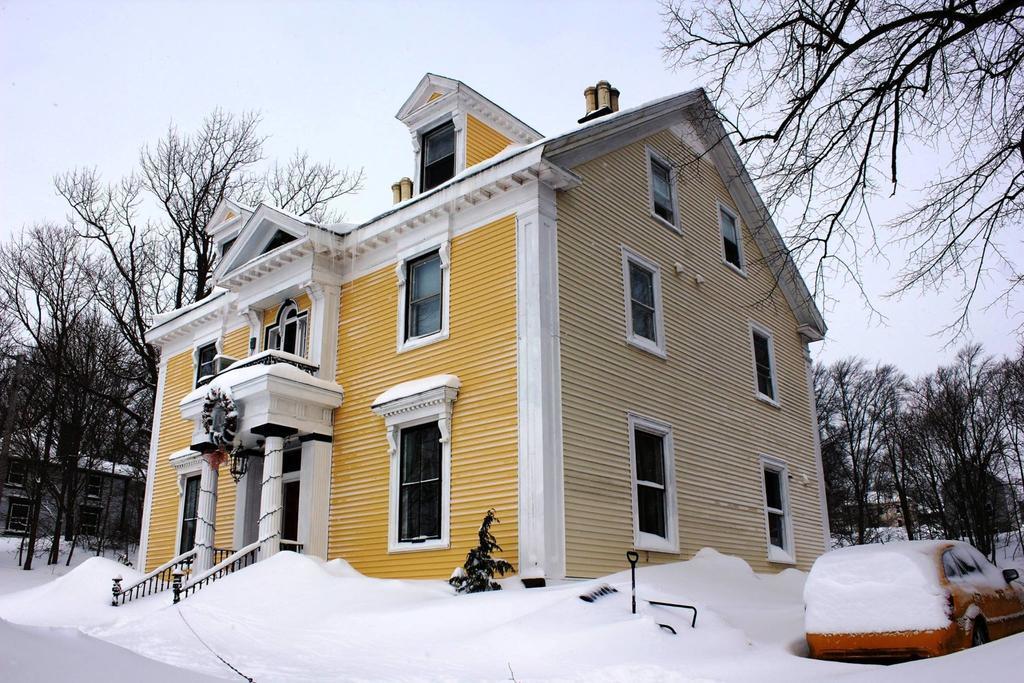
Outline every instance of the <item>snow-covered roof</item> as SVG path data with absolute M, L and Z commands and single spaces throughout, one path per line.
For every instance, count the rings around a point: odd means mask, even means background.
M 135 478 L 141 476 L 139 470 L 132 466 L 124 463 L 115 463 L 111 461 L 94 459 L 83 456 L 79 458 L 79 469 L 100 473 L 109 474 L 122 477 Z
M 218 287 L 213 287 L 209 295 L 195 302 L 167 312 L 154 315 L 151 323 L 150 332 L 171 321 L 181 317 L 190 312 L 201 308 L 227 294 L 228 290 Z
M 405 382 L 395 385 L 382 393 L 372 402 L 371 407 L 377 407 L 398 400 L 414 396 L 444 387 L 458 389 L 462 386 L 458 376 L 447 374 L 440 374 L 424 378 Z
M 289 363 L 300 362 L 308 365 L 308 361 L 300 357 L 277 351 L 267 351 L 234 363 L 226 370 L 218 374 L 206 385 L 198 387 L 188 394 L 179 402 L 181 406 L 206 397 L 211 388 L 217 388 L 229 394 L 232 388 L 251 380 L 266 376 L 289 380 L 333 392 L 339 392 L 339 386 L 334 382 L 314 377 L 307 372 Z M 277 356 L 282 361 L 270 364 L 258 364 L 255 362 L 268 356 Z

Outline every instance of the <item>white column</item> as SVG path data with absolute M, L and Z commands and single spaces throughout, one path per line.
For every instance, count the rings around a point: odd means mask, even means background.
M 308 440 L 302 443 L 301 459 L 299 506 L 298 541 L 303 544 L 303 553 L 327 560 L 332 443 L 328 441 Z
M 278 552 L 280 548 L 281 528 L 283 515 L 282 494 L 283 449 L 284 439 L 278 436 L 267 436 L 265 442 L 265 456 L 263 464 L 263 473 L 259 522 L 260 560 L 265 560 Z
M 212 454 L 205 454 L 202 459 L 200 486 L 197 515 L 197 523 L 195 543 L 196 551 L 196 567 L 199 573 L 213 567 L 217 498 L 217 492 L 219 477 L 219 465 L 211 465 Z

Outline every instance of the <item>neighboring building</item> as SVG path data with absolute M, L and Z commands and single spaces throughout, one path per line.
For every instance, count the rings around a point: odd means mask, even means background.
M 319 225 L 271 207 L 224 202 L 208 227 L 220 254 L 210 297 L 156 320 L 147 338 L 162 350 L 141 553 L 149 570 L 196 545 L 200 569 L 211 564 L 215 547 L 238 550 L 259 542 L 263 558 L 285 546 L 325 558 L 344 558 L 364 574 L 388 577 L 446 577 L 463 562 L 488 507 L 502 520 L 494 529 L 507 557 L 531 584 L 546 578 L 593 576 L 625 567 L 624 552 L 637 548 L 645 563 L 685 559 L 706 545 L 743 557 L 759 570 L 809 566 L 827 545 L 823 484 L 808 371 L 808 343 L 822 339 L 826 327 L 703 90 L 695 90 L 618 112 L 618 93 L 604 82 L 586 90 L 587 117 L 566 134 L 547 138 L 460 81 L 427 74 L 396 116 L 412 133 L 414 177 L 393 185 L 395 205 L 363 224 Z M 209 383 L 234 397 L 247 472 L 238 483 L 202 455 L 216 449 L 202 424 Z
M 75 503 L 70 526 L 65 518 L 62 523 L 62 536 L 69 541 L 77 535 L 79 547 L 93 547 L 100 542 L 106 547 L 130 547 L 137 542 L 141 528 L 140 522 L 145 485 L 142 473 L 126 465 L 81 458 L 72 485 L 75 495 Z M 1 531 L 6 535 L 26 536 L 29 532 L 35 484 L 32 480 L 34 461 L 22 458 L 10 458 L 0 504 L 3 526 Z M 45 488 L 41 500 L 38 536 L 43 540 L 53 534 L 57 504 L 53 492 Z M 61 467 L 50 463 L 50 479 L 61 478 Z

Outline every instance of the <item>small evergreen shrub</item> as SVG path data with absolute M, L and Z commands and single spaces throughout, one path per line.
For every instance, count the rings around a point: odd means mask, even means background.
M 500 523 L 493 508 L 487 511 L 478 533 L 479 545 L 468 552 L 464 566 L 456 569 L 448 582 L 455 588 L 457 593 L 474 593 L 501 589 L 500 584 L 493 580 L 495 575 L 503 576 L 515 571 L 514 567 L 503 559 L 491 557 L 492 552 L 502 550 L 490 530 L 492 523 Z

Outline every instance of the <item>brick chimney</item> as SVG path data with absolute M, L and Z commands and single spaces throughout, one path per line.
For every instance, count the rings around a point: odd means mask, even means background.
M 594 86 L 588 86 L 584 91 L 586 110 L 585 116 L 577 121 L 582 123 L 619 111 L 619 91 L 611 86 L 607 80 L 601 80 Z

